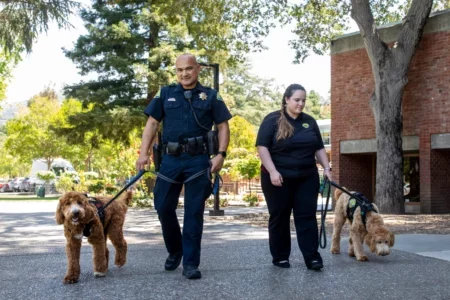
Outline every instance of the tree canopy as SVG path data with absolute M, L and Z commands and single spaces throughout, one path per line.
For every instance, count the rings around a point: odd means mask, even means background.
M 121 140 L 128 139 L 128 132 L 134 128 L 142 128 L 145 121 L 142 111 L 162 85 L 166 85 L 175 79 L 174 63 L 177 56 L 185 52 L 191 52 L 197 56 L 199 61 L 219 63 L 222 70 L 244 60 L 245 53 L 251 50 L 260 50 L 264 48 L 262 41 L 278 18 L 283 18 L 286 1 L 282 0 L 223 0 L 159 1 L 129 0 L 112 2 L 98 1 L 94 2 L 91 8 L 82 9 L 81 16 L 89 33 L 80 37 L 72 50 L 65 50 L 66 56 L 73 60 L 83 76 L 92 73 L 99 75 L 97 79 L 68 86 L 64 89 L 67 96 L 80 99 L 85 107 L 93 104 L 91 111 L 81 113 L 72 117 L 69 121 L 81 132 L 97 128 L 101 136 Z
M 302 62 L 307 57 L 313 53 L 319 55 L 323 55 L 327 54 L 332 40 L 350 29 L 352 2 L 351 0 L 307 0 L 292 5 L 289 11 L 291 16 L 296 22 L 296 26 L 294 31 L 296 38 L 289 43 L 296 52 L 294 61 L 298 63 Z M 373 15 L 374 24 L 378 26 L 402 20 L 407 14 L 411 6 L 412 0 L 365 0 L 369 4 Z M 447 0 L 435 0 L 433 4 L 432 11 L 442 10 L 450 7 L 450 2 Z
M 0 51 L 9 53 L 24 49 L 28 52 L 31 52 L 33 43 L 41 32 L 47 32 L 51 21 L 55 21 L 60 28 L 67 28 L 71 26 L 68 20 L 69 16 L 75 9 L 79 7 L 79 3 L 71 0 L 59 0 L 55 1 L 43 0 L 0 0 Z

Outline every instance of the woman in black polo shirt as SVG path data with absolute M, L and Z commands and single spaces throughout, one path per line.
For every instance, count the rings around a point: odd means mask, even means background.
M 290 268 L 289 258 L 291 249 L 290 220 L 291 211 L 293 211 L 298 243 L 308 269 L 319 270 L 323 268 L 323 262 L 318 250 L 318 229 L 316 217 L 317 201 L 320 186 L 318 171 L 316 165 L 316 158 L 324 168 L 324 175 L 331 179 L 331 170 L 318 126 L 314 118 L 302 112 L 305 106 L 306 92 L 303 86 L 296 84 L 292 84 L 286 90 L 283 97 L 281 110 L 270 113 L 266 116 L 261 125 L 258 134 L 256 144 L 261 161 L 261 185 L 267 204 L 270 216 L 269 221 L 269 243 L 274 265 L 285 268 Z

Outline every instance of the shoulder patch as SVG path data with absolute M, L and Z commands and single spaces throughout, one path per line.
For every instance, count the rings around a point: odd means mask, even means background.
M 217 100 L 222 101 L 223 101 L 223 99 L 221 95 L 220 96 L 219 92 L 217 92 Z

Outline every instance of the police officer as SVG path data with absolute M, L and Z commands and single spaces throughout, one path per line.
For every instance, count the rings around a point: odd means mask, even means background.
M 324 174 L 332 181 L 331 170 L 317 123 L 312 117 L 303 112 L 306 99 L 306 92 L 303 86 L 296 84 L 292 84 L 286 90 L 283 96 L 281 110 L 273 112 L 267 115 L 260 126 L 256 143 L 262 163 L 261 170 L 261 183 L 269 211 L 269 242 L 273 265 L 283 268 L 290 268 L 289 258 L 291 249 L 290 216 L 293 211 L 298 244 L 303 255 L 305 263 L 308 269 L 319 270 L 323 268 L 323 262 L 318 250 L 318 228 L 316 219 L 317 201 L 319 189 L 319 177 L 316 165 L 316 158 L 324 168 Z
M 136 164 L 138 170 L 144 169 L 146 164 L 150 164 L 149 148 L 159 128 L 159 123 L 163 120 L 162 143 L 163 156 L 159 172 L 162 176 L 157 178 L 154 190 L 154 201 L 161 225 L 164 239 L 169 255 L 165 263 L 165 270 L 175 270 L 183 260 L 183 276 L 189 279 L 196 279 L 201 278 L 201 273 L 198 268 L 200 261 L 201 240 L 203 229 L 203 217 L 206 199 L 210 196 L 212 189 L 210 179 L 206 172 L 192 180 L 188 178 L 209 168 L 212 173 L 219 172 L 223 165 L 230 136 L 228 121 L 232 116 L 217 91 L 201 85 L 198 81 L 200 66 L 192 54 L 183 54 L 176 59 L 176 71 L 178 84 L 172 84 L 161 89 L 145 110 L 148 120 L 143 132 L 140 154 Z M 203 138 L 212 127 L 214 122 L 217 126 L 218 134 L 218 154 L 210 160 Z M 176 213 L 179 197 L 183 184 L 186 179 L 184 194 L 184 215 L 183 234 L 181 232 Z

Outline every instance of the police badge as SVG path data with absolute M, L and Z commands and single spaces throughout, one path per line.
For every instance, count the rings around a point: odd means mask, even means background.
M 203 92 L 202 93 L 201 92 L 199 96 L 201 100 L 206 100 L 207 99 L 207 95 Z

